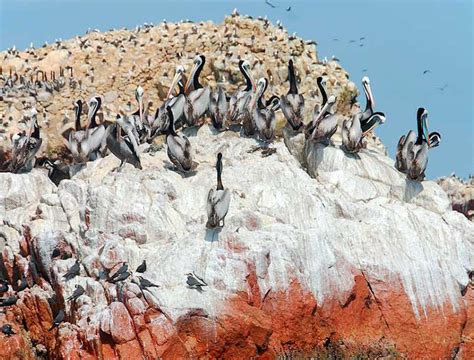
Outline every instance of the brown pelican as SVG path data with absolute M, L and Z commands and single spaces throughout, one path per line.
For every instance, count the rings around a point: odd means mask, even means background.
M 366 99 L 366 107 L 362 114 L 362 116 L 360 120 L 361 124 L 362 131 L 365 135 L 372 130 L 377 126 L 385 122 L 385 114 L 381 112 L 374 112 L 375 103 L 372 92 L 369 78 L 365 75 L 362 80 L 363 88 L 365 93 Z
M 193 126 L 198 124 L 198 120 L 208 111 L 210 98 L 210 91 L 209 87 L 203 87 L 199 81 L 199 76 L 203 68 L 206 59 L 204 55 L 198 55 L 194 60 L 194 65 L 189 78 L 184 89 L 186 94 L 184 112 L 186 119 L 188 125 Z
M 167 149 L 167 153 L 169 158 L 174 165 L 181 171 L 187 172 L 195 169 L 198 164 L 192 160 L 191 147 L 189 140 L 186 136 L 182 135 L 178 135 L 175 131 L 174 124 L 174 118 L 171 107 L 167 105 L 167 109 L 169 120 L 169 125 L 168 132 L 166 137 Z
M 144 103 L 143 104 L 144 89 L 140 86 L 138 86 L 135 92 L 135 98 L 138 104 L 138 110 L 133 113 L 132 115 L 137 132 L 138 132 L 140 141 L 145 141 L 149 136 L 149 131 L 147 122 L 144 120 L 147 120 L 147 114 L 145 114 Z
M 84 162 L 90 160 L 95 160 L 99 154 L 99 149 L 103 146 L 103 142 L 105 134 L 105 127 L 102 125 L 98 125 L 95 118 L 98 111 L 101 105 L 101 101 L 100 97 L 92 97 L 89 102 L 88 120 L 85 131 L 77 130 L 80 125 L 80 116 L 82 108 L 82 103 L 79 99 L 75 104 L 76 108 L 76 130 L 69 133 L 68 147 L 71 152 L 73 157 L 76 162 Z
M 343 121 L 342 128 L 342 143 L 346 150 L 352 153 L 357 152 L 364 147 L 363 135 L 361 127 L 360 120 L 363 113 L 359 112 L 353 116 L 351 120 L 347 119 Z
M 276 123 L 275 111 L 280 107 L 280 99 L 276 96 L 272 96 L 264 105 L 262 98 L 265 91 L 268 85 L 268 81 L 264 78 L 260 78 L 258 81 L 257 89 L 255 98 L 257 98 L 257 106 L 253 106 L 254 99 L 252 99 L 250 107 L 253 108 L 252 118 L 261 139 L 266 142 L 274 140 Z
M 206 228 L 213 228 L 225 225 L 225 217 L 227 214 L 229 207 L 231 196 L 229 189 L 224 189 L 221 178 L 223 165 L 222 164 L 222 154 L 218 152 L 217 159 L 216 167 L 217 175 L 217 185 L 216 189 L 211 188 L 208 194 L 207 201 L 207 212 L 208 220 L 206 224 Z
M 427 113 L 425 109 L 419 108 L 417 115 L 417 119 L 418 137 L 416 136 L 414 131 L 410 130 L 407 135 L 403 135 L 398 142 L 395 166 L 398 170 L 404 173 L 408 172 L 411 166 L 409 149 L 417 149 L 416 142 L 421 143 L 424 138 L 427 142 L 428 148 L 433 148 L 439 146 L 441 139 L 441 135 L 437 132 L 429 133 L 428 138 L 426 140 L 425 130 L 427 134 Z
M 293 130 L 299 130 L 303 124 L 304 99 L 303 95 L 297 93 L 298 92 L 293 64 L 293 62 L 290 58 L 288 68 L 288 73 L 290 88 L 287 94 L 281 97 L 281 108 L 284 115 Z
M 245 117 L 248 117 L 247 105 L 248 105 L 253 94 L 256 90 L 256 84 L 254 79 L 250 71 L 250 65 L 247 61 L 241 60 L 239 63 L 239 68 L 244 77 L 246 81 L 246 86 L 244 89 L 238 90 L 231 96 L 229 104 L 228 115 L 228 120 L 232 123 L 238 123 L 242 122 Z
M 184 69 L 181 65 L 177 65 L 176 72 L 171 85 L 165 101 L 157 110 L 155 116 L 152 127 L 152 137 L 158 134 L 164 133 L 168 130 L 169 126 L 169 121 L 168 114 L 166 109 L 167 105 L 171 107 L 173 113 L 174 119 L 178 120 L 183 116 L 185 101 L 184 88 L 182 88 L 182 74 L 184 73 Z M 179 94 L 170 98 L 173 90 L 177 83 L 179 86 L 180 90 Z
M 313 119 L 311 123 L 307 127 L 306 131 L 310 136 L 310 140 L 323 141 L 329 141 L 333 134 L 336 132 L 338 124 L 338 116 L 330 113 L 331 107 L 335 104 L 336 100 L 335 96 L 331 95 L 327 100 L 327 101 L 320 111 L 313 114 Z
M 408 178 L 420 181 L 424 179 L 428 160 L 428 151 L 429 147 L 427 111 L 423 108 L 419 108 L 417 112 L 417 119 L 418 135 L 416 141 L 408 143 L 407 148 L 407 155 L 406 159 L 407 173 Z
M 28 135 L 25 131 L 15 135 L 12 138 L 13 147 L 12 152 L 12 159 L 10 165 L 10 171 L 14 172 L 14 173 L 31 171 L 35 163 L 35 156 L 41 147 L 42 141 L 40 137 L 40 131 L 36 117 L 36 111 L 34 108 L 33 110 L 31 128 Z
M 228 109 L 228 101 L 224 90 L 222 86 L 218 86 L 215 92 L 211 95 L 209 107 L 209 110 L 213 126 L 217 129 L 222 129 L 224 124 Z
M 130 130 L 122 132 L 122 128 L 124 124 L 124 119 L 119 117 L 116 121 L 116 123 L 107 127 L 106 136 L 106 143 L 108 148 L 121 162 L 119 166 L 116 170 L 121 170 L 125 163 L 129 163 L 141 170 L 142 168 L 138 152 L 138 145 L 133 135 Z

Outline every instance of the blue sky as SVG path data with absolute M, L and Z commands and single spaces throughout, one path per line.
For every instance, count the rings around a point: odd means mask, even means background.
M 473 4 L 472 0 L 458 1 L 350 1 L 310 1 L 268 0 L 278 8 L 272 8 L 262 1 L 184 1 L 58 0 L 0 0 L 0 50 L 15 45 L 22 50 L 32 42 L 38 47 L 45 41 L 51 42 L 56 38 L 66 39 L 85 32 L 89 28 L 97 28 L 103 31 L 111 28 L 126 27 L 132 28 L 144 22 L 177 21 L 181 19 L 222 21 L 225 14 L 230 14 L 235 7 L 243 14 L 267 16 L 272 21 L 281 20 L 290 33 L 295 32 L 304 38 L 317 40 L 319 57 L 336 55 L 349 72 L 352 80 L 361 88 L 360 80 L 365 73 L 370 77 L 378 111 L 386 112 L 387 122 L 377 130 L 393 158 L 398 138 L 410 129 L 416 129 L 416 111 L 421 105 L 429 110 L 430 131 L 439 131 L 443 137 L 441 145 L 429 153 L 428 178 L 454 173 L 464 177 L 474 173 L 474 147 L 472 142 L 474 133 L 473 94 Z M 291 12 L 284 11 L 287 6 L 292 6 Z M 428 69 L 430 73 L 423 75 L 423 71 Z M 447 84 L 443 91 L 439 89 Z

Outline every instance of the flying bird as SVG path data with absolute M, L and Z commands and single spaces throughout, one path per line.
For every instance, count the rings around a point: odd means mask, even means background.
M 365 40 L 365 36 L 361 36 L 363 37 L 360 37 L 360 41 L 361 41 Z
M 286 7 L 286 11 L 288 12 L 291 11 L 291 7 L 290 5 L 287 9 Z
M 423 71 L 423 75 L 430 73 L 432 72 L 428 69 Z
M 265 3 L 271 7 L 274 8 L 276 8 L 276 6 L 271 3 L 267 0 L 265 0 Z

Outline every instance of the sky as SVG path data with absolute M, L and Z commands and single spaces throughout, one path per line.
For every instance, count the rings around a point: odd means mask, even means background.
M 416 113 L 418 106 L 428 109 L 430 131 L 439 131 L 443 138 L 439 147 L 430 150 L 427 178 L 435 178 L 453 173 L 464 178 L 474 173 L 473 47 L 473 0 L 468 0 L 358 1 L 315 1 L 268 0 L 275 8 L 270 7 L 264 0 L 246 1 L 216 0 L 212 1 L 182 0 L 167 1 L 121 0 L 0 0 L 0 50 L 15 46 L 23 50 L 32 42 L 36 47 L 59 38 L 66 39 L 86 32 L 88 28 L 96 28 L 102 31 L 123 27 L 134 28 L 137 24 L 185 19 L 196 21 L 211 20 L 218 23 L 236 7 L 241 15 L 266 16 L 274 23 L 279 19 L 290 33 L 296 32 L 299 37 L 316 40 L 319 58 L 336 56 L 362 92 L 361 77 L 369 75 L 376 104 L 376 110 L 386 113 L 386 122 L 376 130 L 393 159 L 398 139 L 410 129 L 416 130 Z M 363 94 L 360 100 L 365 107 Z M 290 5 L 292 11 L 285 11 Z

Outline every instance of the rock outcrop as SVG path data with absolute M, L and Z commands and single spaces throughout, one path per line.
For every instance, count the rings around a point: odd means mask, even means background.
M 305 170 L 281 140 L 273 144 L 278 152 L 267 158 L 248 152 L 256 142 L 232 132 L 215 133 L 206 125 L 190 137 L 199 166 L 195 175 L 184 177 L 170 169 L 165 151 L 142 153 L 143 172 L 128 165 L 119 173 L 111 172 L 119 163 L 112 155 L 90 164 L 73 179 L 63 181 L 57 189 L 38 168 L 27 174 L 0 173 L 1 194 L 0 213 L 6 225 L 1 226 L 3 271 L 12 284 L 20 271 L 28 275 L 30 288 L 20 292 L 17 305 L 9 308 L 0 321 L 10 321 L 19 334 L 1 340 L 3 350 L 13 354 L 23 348 L 26 359 L 42 351 L 55 358 L 106 358 L 273 357 L 277 355 L 323 352 L 347 356 L 361 354 L 446 358 L 452 356 L 465 359 L 472 358 L 474 289 L 467 272 L 474 269 L 474 225 L 462 215 L 451 210 L 448 197 L 435 182 L 407 182 L 382 152 L 366 148 L 356 157 L 348 156 L 337 146 L 316 146 L 307 152 Z M 206 230 L 205 201 L 208 190 L 215 185 L 215 155 L 219 150 L 224 156 L 223 185 L 232 191 L 231 205 L 223 231 Z M 133 270 L 146 258 L 149 267 L 143 276 L 161 287 L 143 291 L 129 279 L 121 286 L 108 283 L 101 276 L 103 269 L 114 271 L 126 261 Z M 194 272 L 208 283 L 202 292 L 186 287 L 186 273 Z M 51 332 L 47 331 L 58 308 L 66 307 L 67 321 Z M 61 277 L 77 258 L 81 261 L 80 275 L 67 282 Z M 74 304 L 65 300 L 79 283 L 87 290 Z M 59 257 L 51 259 L 52 251 L 60 248 Z M 31 265 L 33 259 L 38 264 L 34 272 Z
M 437 182 L 443 189 L 447 193 L 449 198 L 450 198 L 453 210 L 463 213 L 469 220 L 474 220 L 474 179 L 472 176 L 467 180 L 463 180 L 459 178 L 454 175 L 451 176 L 438 179 L 437 178 Z

